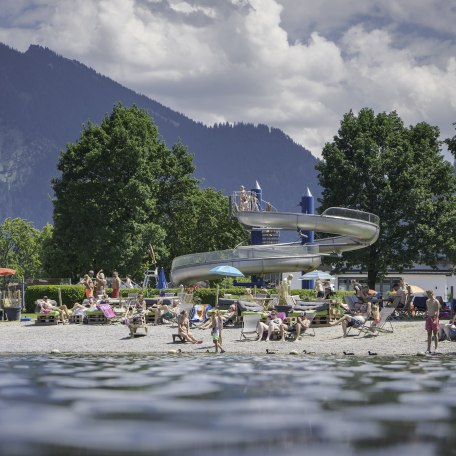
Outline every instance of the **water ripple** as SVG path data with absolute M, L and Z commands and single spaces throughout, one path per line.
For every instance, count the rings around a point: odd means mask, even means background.
M 326 357 L 252 356 L 230 356 L 224 357 L 181 355 L 171 356 L 19 356 L 4 356 L 0 365 L 0 438 L 2 454 L 35 455 L 132 455 L 149 453 L 199 455 L 226 454 L 253 455 L 318 453 L 322 455 L 339 454 L 392 455 L 412 452 L 416 456 L 440 453 L 456 445 L 455 430 L 451 423 L 456 421 L 456 401 L 453 397 L 456 367 L 451 359 L 393 358 L 370 357 L 366 359 Z

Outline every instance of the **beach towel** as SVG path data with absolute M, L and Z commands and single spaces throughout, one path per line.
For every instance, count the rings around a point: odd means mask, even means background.
M 211 308 L 212 310 L 212 306 L 208 304 L 197 304 L 193 306 L 192 312 L 190 316 L 190 321 L 193 323 L 201 323 L 206 321 L 207 319 L 207 313 Z
M 96 305 L 96 307 L 103 312 L 104 316 L 108 319 L 110 319 L 116 317 L 116 315 L 112 308 L 109 304 L 105 304 L 101 303 Z

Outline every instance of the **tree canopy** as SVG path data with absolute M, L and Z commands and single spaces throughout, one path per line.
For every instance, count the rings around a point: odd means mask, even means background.
M 10 219 L 6 218 L 0 228 L 0 263 L 1 267 L 8 267 L 16 270 L 17 276 L 22 278 L 31 277 L 41 274 L 41 251 L 42 233 L 34 227 L 32 223 L 19 218 Z
M 194 168 L 193 159 L 184 145 L 177 143 L 170 149 L 166 147 L 148 113 L 134 106 L 128 108 L 119 104 L 115 106 L 112 113 L 104 118 L 99 126 L 88 121 L 76 143 L 68 145 L 61 155 L 58 166 L 62 176 L 52 182 L 55 192 L 53 246 L 48 249 L 55 257 L 57 273 L 76 277 L 90 269 L 117 270 L 122 274 L 129 273 L 139 278 L 143 274 L 148 262 L 147 253 L 149 245 L 153 245 L 157 259 L 162 265 L 169 266 L 174 256 L 214 246 L 228 247 L 224 244 L 243 235 L 239 227 L 234 224 L 224 232 L 228 215 L 226 199 L 216 192 L 198 189 L 199 181 L 193 177 Z M 212 215 L 217 214 L 219 218 L 212 226 L 213 230 L 203 238 L 199 235 L 207 222 L 204 207 Z M 52 261 L 45 262 L 51 268 Z M 207 205 L 200 204 L 204 199 Z
M 422 262 L 434 266 L 444 251 L 450 224 L 448 215 L 453 213 L 456 182 L 451 164 L 446 161 L 442 155 L 438 128 L 423 122 L 406 128 L 396 112 L 375 114 L 371 109 L 364 108 L 356 115 L 351 111 L 344 115 L 338 134 L 323 149 L 323 160 L 315 166 L 319 172 L 319 180 L 323 190 L 320 211 L 332 206 L 341 206 L 370 212 L 380 216 L 380 237 L 374 245 L 364 249 L 345 253 L 341 259 L 330 260 L 338 271 L 344 271 L 357 266 L 368 273 L 369 286 L 374 287 L 376 280 L 386 275 L 389 268 L 400 271 L 416 262 Z

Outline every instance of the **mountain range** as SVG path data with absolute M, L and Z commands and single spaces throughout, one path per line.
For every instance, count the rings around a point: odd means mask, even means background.
M 194 156 L 195 176 L 202 179 L 202 186 L 216 188 L 228 195 L 242 185 L 248 189 L 254 187 L 256 180 L 261 185 L 264 199 L 270 201 L 277 209 L 285 211 L 300 211 L 298 204 L 308 187 L 315 197 L 321 196 L 315 169 L 317 159 L 306 149 L 296 143 L 281 130 L 264 125 L 238 123 L 207 126 L 121 85 L 77 61 L 65 58 L 46 48 L 32 44 L 26 52 L 20 52 L 0 43 L 0 220 L 9 217 L 20 217 L 33 222 L 39 228 L 52 221 L 52 195 L 51 178 L 58 175 L 57 164 L 60 153 L 66 146 L 79 138 L 83 124 L 89 121 L 98 123 L 112 111 L 114 104 L 120 102 L 127 106 L 135 104 L 149 113 L 168 147 L 180 140 Z

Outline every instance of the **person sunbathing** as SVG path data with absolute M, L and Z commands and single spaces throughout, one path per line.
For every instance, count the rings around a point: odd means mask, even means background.
M 261 340 L 264 331 L 269 331 L 267 336 L 266 341 L 270 341 L 270 339 L 273 333 L 280 333 L 281 339 L 283 342 L 285 339 L 285 331 L 289 328 L 285 325 L 280 317 L 278 317 L 277 313 L 274 309 L 270 314 L 267 324 L 260 321 L 257 326 L 258 338 L 257 340 Z
M 168 319 L 164 316 L 166 315 L 170 317 L 170 320 L 173 316 L 169 314 L 169 309 L 168 305 L 164 304 L 162 298 L 161 298 L 156 302 L 158 303 L 154 303 L 151 307 L 152 310 L 155 310 L 156 314 L 156 321 L 159 322 L 163 322 L 163 319 Z M 138 299 L 143 295 L 139 294 Z
M 303 333 L 310 327 L 310 323 L 311 323 L 307 316 L 305 312 L 302 312 L 300 316 L 297 317 L 297 320 L 295 326 L 296 332 L 296 336 L 295 340 L 301 340 L 302 338 L 301 333 Z
M 335 326 L 341 323 L 343 331 L 343 336 L 346 337 L 348 333 L 348 328 L 353 327 L 358 328 L 364 324 L 370 316 L 371 308 L 370 303 L 366 303 L 361 306 L 359 310 L 350 315 L 351 314 L 346 314 L 338 320 L 334 322 L 330 322 L 330 326 Z
M 222 321 L 223 325 L 224 324 L 231 319 L 236 315 L 236 304 L 232 304 L 227 312 L 221 315 Z M 206 329 L 211 328 L 212 322 L 211 324 L 211 319 L 208 319 L 207 321 L 203 323 L 200 327 L 200 329 Z
M 68 309 L 66 305 L 61 305 L 60 307 L 54 306 L 53 306 L 51 302 L 48 298 L 47 296 L 44 296 L 40 303 L 39 301 L 40 312 L 42 312 L 46 314 L 52 311 L 56 311 L 59 312 L 61 322 L 66 323 L 65 317 L 65 315 L 68 321 L 70 317 L 70 315 Z
M 178 333 L 180 337 L 186 341 L 190 342 L 194 344 L 201 344 L 203 340 L 197 340 L 190 331 L 189 326 L 189 322 L 188 315 L 186 310 L 182 310 L 178 318 Z
M 162 307 L 161 322 L 165 324 L 177 319 L 179 314 L 180 309 L 179 308 L 179 304 L 177 300 L 172 300 L 171 308 L 170 306 L 164 305 Z

